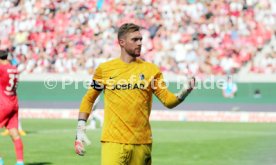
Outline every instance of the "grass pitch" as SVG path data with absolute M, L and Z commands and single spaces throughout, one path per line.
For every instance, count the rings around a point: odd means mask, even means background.
M 153 136 L 154 141 L 152 154 L 153 158 L 153 165 L 261 165 L 276 165 L 276 124 L 266 123 L 210 123 L 188 122 L 152 122 Z M 100 137 L 101 129 L 92 130 L 88 130 L 88 135 L 92 142 L 92 145 L 87 147 L 87 154 L 83 157 L 77 156 L 74 152 L 74 145 L 76 122 L 75 120 L 49 120 L 23 119 L 23 128 L 28 132 L 27 136 L 23 137 L 25 148 L 25 159 L 26 165 L 100 165 Z M 9 137 L 0 137 L 0 153 L 5 161 L 5 165 L 11 165 L 15 164 L 15 159 L 13 145 Z

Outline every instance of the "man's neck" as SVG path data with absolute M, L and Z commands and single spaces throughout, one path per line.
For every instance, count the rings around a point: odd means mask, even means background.
M 10 62 L 7 60 L 0 60 L 0 64 L 8 64 Z
M 133 57 L 125 53 L 121 53 L 120 59 L 124 62 L 126 63 L 130 63 L 134 61 L 136 61 L 136 57 Z

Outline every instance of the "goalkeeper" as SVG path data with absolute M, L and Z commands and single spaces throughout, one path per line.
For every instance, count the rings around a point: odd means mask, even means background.
M 140 27 L 131 23 L 126 23 L 119 28 L 118 35 L 118 41 L 121 48 L 121 57 L 104 63 L 103 63 L 96 69 L 91 86 L 83 98 L 80 107 L 78 121 L 77 132 L 75 144 L 75 152 L 80 155 L 85 155 L 84 143 L 90 143 L 85 133 L 85 124 L 91 112 L 92 107 L 99 94 L 104 90 L 104 121 L 101 139 L 102 150 L 101 157 L 101 165 L 150 165 L 152 160 L 151 158 L 152 142 L 152 134 L 149 120 L 152 104 L 152 94 L 155 94 L 158 98 L 166 107 L 171 108 L 175 107 L 183 101 L 193 89 L 195 85 L 195 78 L 189 79 L 189 86 L 180 90 L 178 94 L 171 93 L 167 88 L 163 79 L 163 75 L 157 66 L 139 59 L 142 45 L 142 36 L 140 32 Z

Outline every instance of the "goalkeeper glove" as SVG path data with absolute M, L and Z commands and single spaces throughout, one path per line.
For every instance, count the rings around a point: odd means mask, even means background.
M 86 134 L 86 122 L 83 120 L 79 120 L 78 122 L 76 138 L 75 143 L 75 150 L 76 154 L 81 155 L 79 156 L 84 156 L 85 152 L 85 149 L 84 144 L 88 145 L 92 144 L 91 143 Z

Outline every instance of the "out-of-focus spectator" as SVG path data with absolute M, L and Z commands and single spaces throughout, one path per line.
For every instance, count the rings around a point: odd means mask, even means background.
M 222 93 L 225 98 L 233 98 L 235 97 L 236 93 L 238 90 L 237 84 L 234 82 L 233 81 L 232 76 L 227 76 L 227 80 L 224 82 L 222 90 Z
M 253 97 L 256 99 L 258 99 L 262 97 L 261 92 L 259 89 L 256 89 L 254 92 Z
M 254 73 L 261 74 L 275 74 L 276 72 L 276 48 L 275 43 L 276 45 L 276 39 L 274 38 L 267 48 L 266 50 L 265 50 L 261 53 L 255 58 L 252 60 L 251 65 L 250 71 Z

